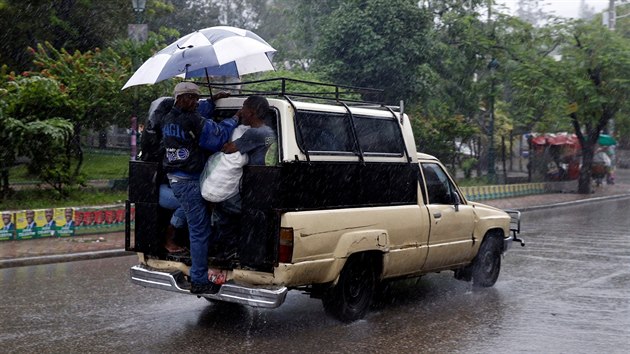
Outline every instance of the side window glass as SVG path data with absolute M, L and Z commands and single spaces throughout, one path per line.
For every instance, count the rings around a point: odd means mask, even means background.
M 305 111 L 298 111 L 296 119 L 296 123 L 301 134 L 297 135 L 298 144 L 303 150 L 317 152 L 317 151 L 326 152 L 353 152 L 353 141 L 350 129 L 348 116 L 344 114 L 324 113 Z
M 456 192 L 447 175 L 439 165 L 428 163 L 426 164 L 422 164 L 422 169 L 426 183 L 428 194 L 429 204 L 455 204 L 456 198 Z
M 354 116 L 358 141 L 364 153 L 381 153 L 401 155 L 404 153 L 404 148 L 402 134 L 399 126 L 394 119 L 390 119 L 370 117 Z

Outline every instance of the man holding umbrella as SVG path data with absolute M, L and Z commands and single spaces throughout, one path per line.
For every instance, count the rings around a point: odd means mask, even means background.
M 214 153 L 220 150 L 223 144 L 227 142 L 238 122 L 234 118 L 226 119 L 219 123 L 201 117 L 197 111 L 197 107 L 200 94 L 198 86 L 190 82 L 183 82 L 176 85 L 174 90 L 175 104 L 168 114 L 163 118 L 156 130 L 161 131 L 161 138 L 165 151 L 163 166 L 174 194 L 184 210 L 189 229 L 190 248 L 192 261 L 190 272 L 191 284 L 191 294 L 216 293 L 220 286 L 208 281 L 208 249 L 211 232 L 210 216 L 206 209 L 206 203 L 201 194 L 199 178 L 206 161 L 206 152 Z

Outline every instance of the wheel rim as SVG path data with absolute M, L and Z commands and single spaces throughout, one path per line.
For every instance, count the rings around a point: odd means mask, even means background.
M 367 290 L 369 286 L 370 280 L 366 270 L 362 270 L 356 269 L 358 268 L 354 266 L 345 287 L 345 292 L 347 296 L 347 300 L 349 305 L 355 307 L 365 301 L 364 295 Z
M 496 270 L 496 266 L 498 258 L 494 255 L 494 252 L 490 251 L 488 251 L 484 253 L 484 255 L 482 265 L 482 271 L 487 274 L 491 274 Z

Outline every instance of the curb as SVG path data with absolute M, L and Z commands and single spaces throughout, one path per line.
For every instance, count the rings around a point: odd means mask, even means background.
M 0 269 L 5 268 L 17 267 L 35 265 L 54 263 L 58 263 L 85 260 L 116 257 L 135 255 L 135 252 L 127 251 L 123 249 L 117 249 L 115 250 L 111 250 L 95 251 L 76 253 L 51 255 L 47 255 L 30 257 L 25 257 L 12 259 L 0 260 Z
M 66 254 L 50 255 L 39 256 L 18 258 L 14 259 L 0 260 L 0 269 L 6 268 L 45 264 L 67 262 L 83 260 L 106 258 L 115 257 L 130 256 L 136 253 L 122 249 L 115 250 L 109 250 L 86 252 Z M 534 206 L 514 208 L 522 212 L 548 209 L 556 207 L 571 206 L 595 202 L 599 202 L 609 200 L 630 198 L 630 193 L 625 194 L 588 198 L 573 201 L 561 202 L 549 204 Z
M 548 209 L 558 207 L 579 205 L 582 204 L 594 202 L 599 202 L 609 200 L 630 198 L 630 193 L 623 194 L 608 196 L 597 197 L 591 198 L 587 198 L 579 200 L 570 201 L 534 206 L 514 208 L 522 212 L 526 211 L 530 211 Z

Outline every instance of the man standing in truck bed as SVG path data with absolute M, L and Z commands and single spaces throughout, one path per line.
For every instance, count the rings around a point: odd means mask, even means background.
M 180 203 L 184 210 L 188 224 L 192 265 L 190 269 L 191 288 L 190 292 L 194 294 L 214 293 L 218 291 L 219 286 L 208 281 L 208 249 L 211 232 L 210 216 L 207 211 L 205 201 L 201 195 L 199 178 L 206 161 L 206 152 L 215 152 L 228 140 L 237 124 L 236 119 L 232 118 L 224 120 L 218 124 L 211 120 L 202 118 L 196 110 L 200 96 L 199 88 L 195 84 L 188 82 L 183 82 L 176 85 L 174 91 L 175 105 L 160 123 L 161 138 L 165 151 L 163 166 L 174 194 Z

